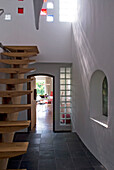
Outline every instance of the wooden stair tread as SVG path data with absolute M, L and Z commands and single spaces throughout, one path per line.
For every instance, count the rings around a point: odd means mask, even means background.
M 17 126 L 26 126 L 24 125 L 29 126 L 30 122 L 31 121 L 0 121 L 0 127 L 4 127 Z
M 0 79 L 0 84 L 21 84 L 32 81 L 34 79 Z
M 31 108 L 31 104 L 0 104 L 0 114 L 9 113 L 13 113 L 18 112 L 24 110 L 30 109 Z
M 0 97 L 16 97 L 29 94 L 33 92 L 31 90 L 23 91 L 22 91 L 8 90 L 6 91 L 0 91 Z
M 35 71 L 35 69 L 33 68 L 0 68 L 0 72 L 7 73 L 12 73 L 19 74 L 23 74 L 28 72 Z
M 35 60 L 20 60 L 6 59 L 0 59 L 0 63 L 9 64 L 22 65 L 28 64 L 31 63 L 35 63 Z
M 31 51 L 39 53 L 38 47 L 36 46 L 3 46 L 12 51 L 22 50 L 27 51 Z
M 12 53 L 7 52 L 4 52 L 0 54 L 5 56 L 12 57 L 20 57 L 27 58 L 36 56 L 38 54 L 35 52 L 10 52 Z
M 0 104 L 0 108 L 3 107 L 1 108 L 7 107 L 11 108 L 16 107 L 26 107 L 31 105 L 29 104 Z
M 0 133 L 9 133 L 13 132 L 26 128 L 30 125 L 30 121 L 0 121 Z
M 28 146 L 29 143 L 27 142 L 14 142 L 12 143 L 0 143 L 0 159 L 10 158 L 13 157 L 24 154 L 25 153 L 26 153 Z

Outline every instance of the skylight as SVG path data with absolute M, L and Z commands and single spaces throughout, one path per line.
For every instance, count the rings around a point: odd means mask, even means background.
M 74 13 L 75 9 L 74 11 L 75 7 L 74 3 L 75 5 L 74 1 L 76 0 L 59 0 L 59 21 L 62 22 L 73 22 L 74 20 Z

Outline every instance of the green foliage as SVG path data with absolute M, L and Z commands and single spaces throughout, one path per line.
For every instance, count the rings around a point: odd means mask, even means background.
M 44 81 L 40 81 L 36 83 L 37 95 L 44 95 L 45 93 L 45 86 Z

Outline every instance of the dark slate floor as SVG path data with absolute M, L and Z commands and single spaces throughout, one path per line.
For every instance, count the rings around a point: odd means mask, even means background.
M 48 105 L 41 106 L 37 105 L 37 112 L 36 127 L 33 132 L 29 133 L 16 133 L 15 136 L 14 141 L 17 142 L 21 142 L 30 141 L 27 153 L 21 156 L 16 157 L 9 160 L 8 168 L 11 169 L 16 169 L 20 168 L 21 169 L 25 168 L 28 170 L 106 170 L 95 158 L 84 145 L 76 133 L 54 133 L 52 130 L 53 125 L 52 116 L 52 106 Z
M 19 142 L 28 141 L 30 142 L 29 147 L 27 153 L 22 156 L 14 157 L 16 158 L 11 158 L 9 161 L 8 168 L 12 169 L 14 168 L 16 169 L 21 168 L 19 169 L 27 168 L 27 170 L 105 170 L 105 169 L 95 158 L 84 145 L 76 133 L 53 133 L 50 129 L 48 132 L 48 130 L 41 133 L 34 132 L 30 133 L 17 133 L 14 140 Z

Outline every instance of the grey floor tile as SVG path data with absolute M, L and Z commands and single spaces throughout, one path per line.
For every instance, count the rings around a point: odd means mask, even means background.
M 74 170 L 96 170 L 92 167 L 88 168 L 77 168 Z
M 101 165 L 99 166 L 93 166 L 94 168 L 94 170 L 106 170 L 106 168 L 105 168 Z
M 70 153 L 67 151 L 55 151 L 55 158 L 58 159 L 63 159 L 70 158 Z
M 70 153 L 72 158 L 83 157 L 81 158 L 86 157 L 86 154 L 82 151 L 75 151 L 77 152 L 72 152 Z
M 64 170 L 74 170 L 75 168 L 73 164 L 73 162 L 71 158 L 67 159 L 58 159 L 56 160 L 56 164 L 57 170 L 61 170 L 59 169 Z
M 79 169 L 84 168 L 91 168 L 92 166 L 87 158 L 83 157 L 84 158 L 79 157 L 81 158 L 73 158 L 73 163 L 74 161 L 75 168 L 81 168 Z
M 54 151 L 51 151 L 47 150 L 49 151 L 46 150 L 44 151 L 40 151 L 39 154 L 39 159 L 54 159 L 55 158 Z
M 37 170 L 38 168 L 38 160 L 34 160 L 36 161 L 22 161 L 20 167 L 18 168 L 23 169 L 21 168 L 25 169 L 24 168 L 28 170 Z
M 27 152 L 27 153 L 23 155 L 23 157 L 22 161 L 33 161 L 39 158 L 39 152 L 37 151 L 33 151 L 31 152 Z
M 62 151 L 68 150 L 68 147 L 66 143 L 64 144 L 58 143 L 53 146 L 54 148 L 54 150 L 64 150 Z
M 20 165 L 20 162 L 22 161 L 16 160 L 9 160 L 7 168 L 11 169 L 15 168 L 13 169 L 18 169 Z
M 46 160 L 39 160 L 38 169 L 39 170 L 56 170 L 56 166 L 55 159 L 48 159 Z
M 100 166 L 102 164 L 94 157 L 90 157 L 88 158 L 92 166 Z
M 42 144 L 41 142 L 40 147 L 40 151 L 47 151 L 54 150 L 53 144 Z

